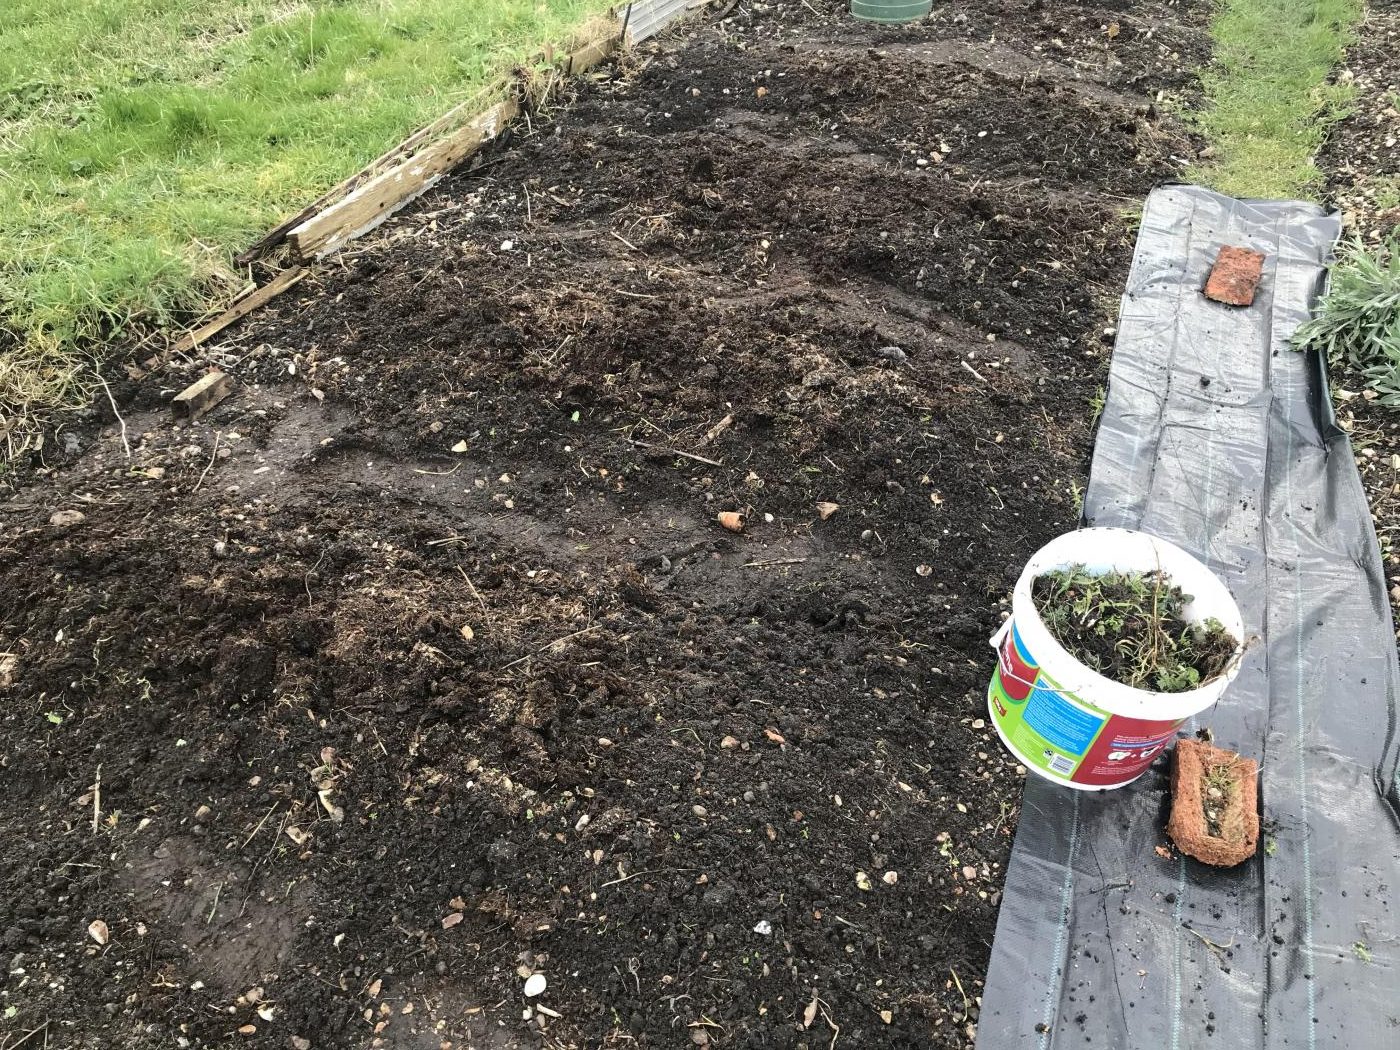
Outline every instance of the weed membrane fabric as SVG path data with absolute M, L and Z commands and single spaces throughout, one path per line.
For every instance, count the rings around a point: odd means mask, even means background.
M 1288 346 L 1322 287 L 1339 220 L 1314 206 L 1295 202 L 1238 201 L 1195 187 L 1167 187 L 1149 196 L 1126 292 L 1084 511 L 1087 525 L 1136 528 L 1171 540 L 1199 557 L 1228 583 L 1254 641 L 1238 678 L 1219 703 L 1185 728 L 1211 728 L 1218 744 L 1260 760 L 1263 839 L 1258 855 L 1238 868 L 1219 871 L 1165 850 L 1170 758 L 1161 759 L 1140 781 L 1118 791 L 1083 793 L 1034 779 L 1028 783 L 1003 901 L 979 1027 L 979 1050 L 1007 1048 L 1400 1047 L 1400 1000 L 1396 999 L 1397 929 L 1391 899 L 1400 885 L 1400 801 L 1396 792 L 1396 652 L 1380 554 L 1349 441 L 1334 421 L 1323 362 Z M 1221 245 L 1241 245 L 1266 253 L 1263 283 L 1252 307 L 1237 309 L 1207 300 L 1200 292 Z

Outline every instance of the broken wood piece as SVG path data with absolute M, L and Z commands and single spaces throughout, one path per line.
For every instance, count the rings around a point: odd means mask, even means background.
M 665 446 L 655 445 L 635 439 L 629 438 L 630 443 L 635 446 L 670 455 L 677 456 L 716 467 L 724 465 L 720 462 L 706 457 Z
M 1257 803 L 1258 762 L 1194 739 L 1183 739 L 1177 743 L 1172 776 L 1172 809 L 1166 831 L 1181 851 L 1207 864 L 1224 867 L 1234 866 L 1253 856 L 1257 849 L 1260 827 Z
M 1227 305 L 1246 307 L 1252 304 L 1262 276 L 1262 268 L 1265 257 L 1262 253 L 1250 249 L 1233 246 L 1222 246 L 1206 282 L 1204 293 L 1208 298 Z
M 476 110 L 489 98 L 507 93 L 513 82 L 508 77 L 492 83 L 422 127 L 270 231 L 234 259 L 237 266 L 245 266 L 285 241 L 288 233 L 318 213 L 338 202 L 390 166 L 401 162 L 428 139 L 444 132 L 467 114 Z
M 221 314 L 212 320 L 188 333 L 175 343 L 168 353 L 186 354 L 209 340 L 231 324 L 245 316 L 294 285 L 307 275 L 306 268 L 296 267 L 282 271 L 267 284 L 240 298 Z M 159 355 L 143 363 L 148 372 L 165 358 Z
M 225 373 L 217 370 L 210 372 L 178 394 L 172 401 L 172 412 L 175 420 L 194 420 L 226 398 L 232 391 L 232 379 Z
M 734 418 L 734 414 L 730 413 L 726 415 L 706 432 L 702 439 L 697 443 L 700 448 L 706 445 L 713 441 L 732 425 Z
M 519 100 L 510 98 L 493 106 L 441 140 L 426 147 L 412 157 L 384 171 L 341 200 L 303 222 L 287 234 L 287 242 L 302 260 L 318 258 L 337 250 L 349 241 L 373 228 L 426 190 L 444 174 L 461 163 L 499 135 L 521 111 Z

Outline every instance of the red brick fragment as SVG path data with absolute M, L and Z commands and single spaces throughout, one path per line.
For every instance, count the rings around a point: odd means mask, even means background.
M 1226 867 L 1239 864 L 1256 853 L 1260 830 L 1257 802 L 1258 762 L 1189 738 L 1177 743 L 1172 778 L 1173 802 L 1167 832 L 1181 851 L 1207 864 Z M 1225 767 L 1230 785 L 1221 799 L 1210 798 L 1205 780 L 1208 771 Z M 1212 834 L 1204 812 L 1207 803 L 1218 812 L 1219 834 Z
M 1229 305 L 1244 307 L 1252 304 L 1261 278 L 1264 254 L 1248 249 L 1232 246 L 1223 246 L 1219 252 L 1204 289 L 1204 294 L 1210 299 Z

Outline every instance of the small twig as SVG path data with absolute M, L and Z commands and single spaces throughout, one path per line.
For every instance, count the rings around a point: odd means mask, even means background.
M 22 1045 L 35 1035 L 41 1031 L 45 1031 L 45 1043 L 47 1046 L 47 1030 L 51 1021 L 46 1020 L 43 1024 L 30 1031 L 24 1035 L 16 1042 L 8 1045 L 8 1041 L 0 1044 L 0 1050 L 17 1050 Z
M 1186 931 L 1200 939 L 1209 949 L 1220 957 L 1219 953 L 1221 953 L 1235 946 L 1233 935 L 1229 943 L 1222 945 L 1214 942 L 1189 926 L 1182 926 Z
M 95 834 L 99 831 L 100 812 L 101 800 L 101 764 L 99 763 L 96 770 L 94 787 L 93 804 L 93 812 L 92 829 Z
M 828 1012 L 826 1003 L 822 1000 L 818 999 L 819 1008 L 823 1018 L 833 1031 L 833 1035 L 829 1050 L 834 1050 L 840 1033 L 840 1026 L 835 1023 Z
M 554 640 L 534 651 L 500 668 L 503 671 L 511 668 L 551 648 L 567 641 L 598 629 L 599 625 L 590 625 L 590 626 Z
M 527 223 L 533 224 L 533 212 L 530 194 L 527 184 L 522 183 L 522 188 L 524 192 L 527 209 Z
M 641 249 L 640 249 L 625 238 L 615 231 L 609 231 L 612 237 L 617 239 L 633 251 L 641 253 Z
M 793 558 L 783 558 L 745 563 L 744 568 L 754 568 L 803 563 L 808 559 L 801 557 L 795 557 Z
M 661 873 L 676 874 L 698 870 L 692 867 L 685 867 L 672 869 L 651 869 L 634 872 L 603 884 L 598 888 L 605 888 L 622 883 L 641 876 Z
M 695 454 L 668 447 L 656 445 L 628 438 L 633 445 L 678 456 L 709 465 L 718 467 L 723 465 L 721 462 Z
M 414 467 L 413 472 L 420 475 L 441 476 L 450 476 L 456 473 L 460 468 L 460 463 L 447 471 L 432 471 Z
M 960 365 L 980 381 L 986 383 L 987 381 L 978 371 L 965 360 L 960 360 Z
M 950 968 L 950 972 L 955 983 L 962 998 L 964 1010 L 963 1018 L 965 1019 L 969 1016 L 970 1004 L 968 997 L 955 970 Z
M 214 900 L 209 915 L 206 919 L 206 925 L 211 923 L 216 913 L 223 885 L 222 881 L 216 888 L 216 892 L 214 896 Z
M 202 473 L 196 484 L 191 491 L 193 493 L 199 490 L 217 458 L 221 436 L 221 431 L 216 431 L 216 437 L 210 461 Z
M 431 547 L 439 546 L 456 542 L 463 542 L 466 538 L 458 534 L 441 539 L 432 541 L 428 541 L 425 545 Z
M 490 615 L 487 606 L 468 575 L 463 568 L 459 565 L 457 567 L 459 572 L 463 577 L 469 588 L 488 619 Z
M 114 397 L 106 380 L 101 374 L 97 373 L 98 380 L 103 387 L 113 412 L 119 424 L 122 441 L 127 459 L 131 461 L 132 453 L 127 437 L 127 426 L 117 407 Z
M 276 810 L 280 804 L 280 801 L 274 803 L 272 807 L 262 819 L 244 842 L 241 848 L 246 848 L 249 843 L 253 840 L 270 817 Z
M 734 422 L 734 417 L 732 413 L 728 413 L 720 421 L 710 428 L 697 444 L 702 447 L 712 441 L 725 431 Z

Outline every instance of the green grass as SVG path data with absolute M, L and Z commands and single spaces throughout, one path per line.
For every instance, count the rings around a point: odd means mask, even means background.
M 1327 81 L 1341 59 L 1363 12 L 1363 0 L 1222 0 L 1213 27 L 1214 63 L 1203 75 L 1207 101 L 1195 122 L 1214 144 L 1215 160 L 1190 170 L 1189 178 L 1238 197 L 1318 197 L 1323 182 L 1314 161 L 1329 123 L 1343 115 L 1351 94 L 1345 86 Z
M 164 325 L 205 310 L 220 293 L 241 283 L 230 267 L 231 256 L 280 220 L 547 42 L 564 42 L 586 17 L 607 5 L 595 0 L 0 0 L 0 342 L 0 432 L 20 412 L 50 410 L 86 395 L 84 357 L 136 326 Z

